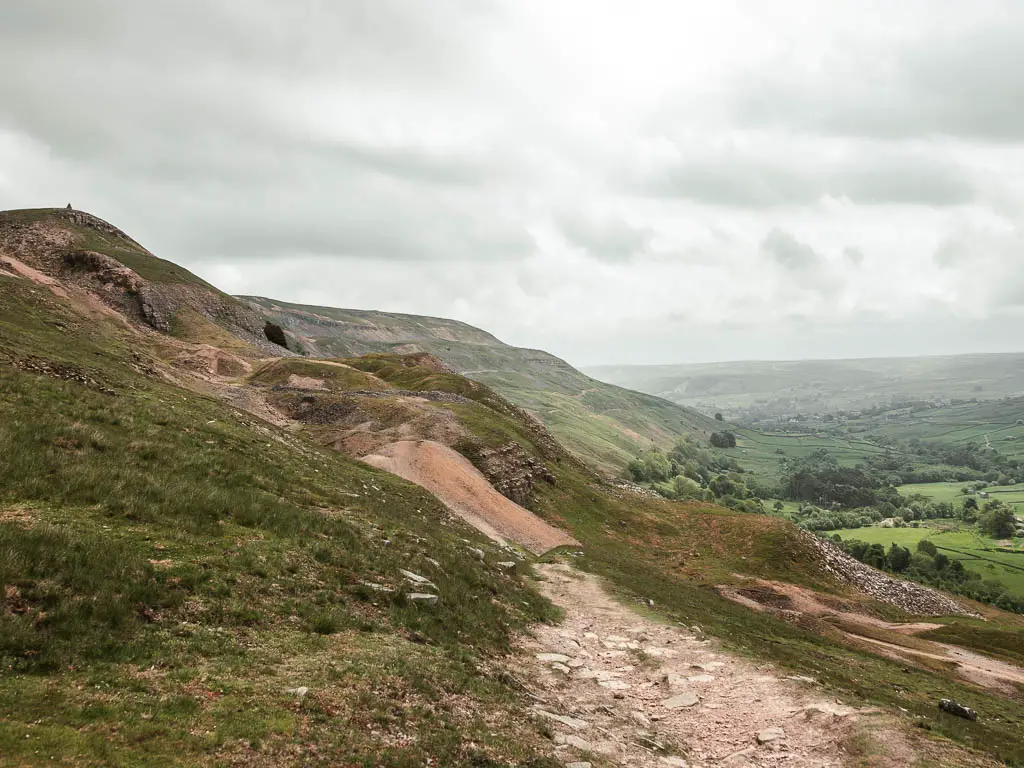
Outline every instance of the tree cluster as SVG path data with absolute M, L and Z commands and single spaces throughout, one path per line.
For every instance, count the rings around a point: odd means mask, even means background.
M 887 551 L 881 544 L 872 544 L 854 539 L 844 540 L 837 534 L 830 539 L 849 554 L 858 560 L 879 569 L 895 573 L 907 578 L 1010 611 L 1024 614 L 1024 598 L 1013 594 L 1002 582 L 993 579 L 983 580 L 979 573 L 967 570 L 959 560 L 951 558 L 926 539 L 920 540 L 914 552 L 893 542 Z

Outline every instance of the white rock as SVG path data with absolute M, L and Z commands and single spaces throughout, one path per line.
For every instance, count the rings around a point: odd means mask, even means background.
M 670 757 L 662 757 L 660 760 L 661 764 L 673 768 L 688 768 L 688 763 L 681 758 L 672 756 Z
M 433 602 L 438 601 L 438 596 L 434 594 L 424 593 L 409 593 L 406 597 L 410 600 L 414 601 Z
M 699 704 L 699 698 L 694 692 L 684 692 L 662 702 L 663 706 L 669 709 L 688 708 Z
M 573 734 L 555 734 L 554 739 L 556 744 L 562 744 L 570 746 L 581 751 L 592 751 L 593 747 L 591 743 Z
M 424 585 L 436 588 L 434 584 L 427 578 L 408 570 L 400 569 L 400 573 L 408 580 L 419 585 Z
M 697 675 L 688 677 L 687 680 L 692 683 L 708 683 L 713 682 L 716 678 L 711 675 L 703 674 L 705 675 Z
M 600 681 L 598 684 L 602 687 L 612 690 L 626 690 L 631 687 L 628 683 L 618 680 L 610 680 Z
M 567 666 L 559 662 L 556 662 L 551 665 L 553 669 L 567 675 L 571 673 L 571 669 Z
M 308 694 L 309 688 L 305 686 L 302 686 L 294 688 L 288 689 L 284 692 L 295 695 L 297 698 L 302 699 Z
M 756 741 L 761 744 L 782 740 L 786 737 L 784 730 L 779 727 L 772 727 L 761 731 L 756 734 Z
M 568 763 L 565 768 L 592 768 L 592 763 L 584 761 L 582 762 L 578 762 Z
M 541 716 L 560 723 L 574 729 L 579 729 L 588 727 L 588 722 L 569 716 L 556 714 L 538 707 L 534 710 Z
M 631 719 L 638 725 L 645 728 L 650 727 L 650 721 L 646 714 L 641 711 L 634 711 L 630 713 Z
M 555 663 L 553 662 L 564 663 L 570 661 L 570 657 L 563 654 L 555 653 L 537 653 L 536 658 L 540 661 L 546 663 Z

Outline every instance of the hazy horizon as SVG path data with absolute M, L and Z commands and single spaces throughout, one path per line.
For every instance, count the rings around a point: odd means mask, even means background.
M 1024 28 L 1024 5 L 1003 0 L 904 3 L 728 0 L 712 4 L 639 0 L 633 3 L 445 0 L 427 5 L 388 0 L 178 3 L 103 0 L 61 5 L 11 0 L 0 37 L 0 209 L 72 205 L 112 221 L 162 258 L 178 262 L 230 293 L 260 294 L 292 302 L 458 318 L 515 345 L 548 350 L 578 366 L 914 356 L 1016 351 L 1024 317 L 1024 70 L 1017 65 Z

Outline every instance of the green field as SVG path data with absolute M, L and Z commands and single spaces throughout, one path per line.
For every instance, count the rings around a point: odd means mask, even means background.
M 977 482 L 952 482 L 942 483 L 907 484 L 899 487 L 899 491 L 904 496 L 919 494 L 938 502 L 948 502 L 958 505 L 969 496 L 963 494 L 962 489 L 975 486 Z M 984 488 L 984 493 L 989 494 L 988 498 L 974 496 L 980 504 L 992 499 L 997 499 L 1013 507 L 1018 515 L 1024 514 L 1024 484 L 1019 484 L 1012 486 L 992 486 Z
M 720 451 L 736 460 L 744 469 L 760 479 L 771 482 L 779 481 L 782 460 L 786 458 L 805 458 L 818 450 L 825 449 L 843 465 L 853 466 L 864 461 L 869 456 L 885 456 L 890 450 L 864 440 L 832 437 L 812 434 L 771 433 L 742 428 L 734 430 L 737 440 L 737 447 Z
M 979 573 L 983 579 L 998 579 L 1017 595 L 1024 595 L 1024 545 L 1019 541 L 1015 543 L 1017 553 L 994 551 L 997 545 L 995 540 L 975 533 L 959 521 L 949 520 L 935 520 L 924 523 L 918 528 L 893 528 L 871 527 L 838 531 L 839 535 L 846 540 L 855 539 L 871 543 L 881 544 L 887 548 L 890 544 L 895 543 L 915 550 L 918 541 L 927 538 L 941 551 L 952 559 L 960 560 L 966 569 Z

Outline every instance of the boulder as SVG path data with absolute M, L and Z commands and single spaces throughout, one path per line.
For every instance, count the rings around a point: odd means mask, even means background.
M 941 699 L 938 705 L 939 709 L 953 715 L 972 721 L 977 721 L 977 712 L 971 708 L 966 707 L 951 699 Z

